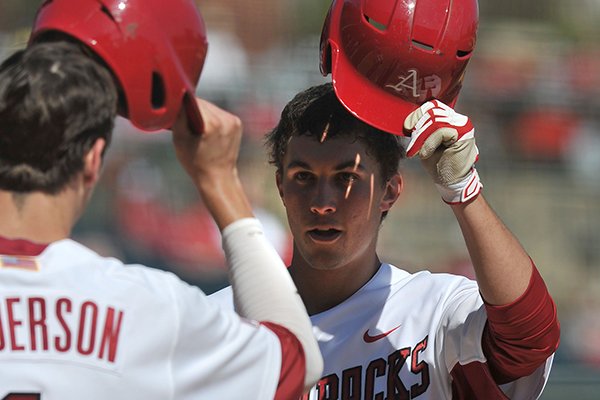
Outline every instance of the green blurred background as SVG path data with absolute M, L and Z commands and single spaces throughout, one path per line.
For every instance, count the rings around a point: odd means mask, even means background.
M 557 303 L 563 334 L 551 377 L 542 399 L 600 399 L 600 44 L 600 0 L 526 2 L 507 0 L 480 3 L 480 28 L 477 47 L 456 110 L 471 117 L 476 127 L 481 155 L 478 165 L 486 197 L 535 260 Z M 290 259 L 290 236 L 275 188 L 272 168 L 267 164 L 261 136 L 276 124 L 280 110 L 295 93 L 311 85 L 327 81 L 318 71 L 318 48 L 321 25 L 330 2 L 322 0 L 205 0 L 197 2 L 207 25 L 210 46 L 206 65 L 198 89 L 198 94 L 241 115 L 246 130 L 239 163 L 244 184 L 269 235 L 284 259 Z M 106 255 L 170 270 L 209 293 L 227 284 L 219 234 L 177 163 L 171 149 L 169 133 L 141 134 L 120 118 L 117 125 L 114 144 L 107 159 L 103 179 L 90 208 L 76 228 L 75 237 Z M 472 269 L 456 222 L 415 160 L 404 161 L 405 194 L 384 223 L 379 248 L 385 259 L 408 270 L 426 269 L 472 275 Z M 0 0 L 0 58 L 25 45 L 39 0 Z

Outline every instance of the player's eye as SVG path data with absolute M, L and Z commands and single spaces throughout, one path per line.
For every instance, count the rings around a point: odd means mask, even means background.
M 309 181 L 312 177 L 312 176 L 313 175 L 308 172 L 304 171 L 301 171 L 294 173 L 293 178 L 295 181 L 300 182 L 305 182 Z
M 358 180 L 359 176 L 354 173 L 344 172 L 339 174 L 339 178 L 342 183 L 347 184 L 352 184 Z

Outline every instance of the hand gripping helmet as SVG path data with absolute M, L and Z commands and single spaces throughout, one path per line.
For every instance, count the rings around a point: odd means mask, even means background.
M 424 102 L 435 98 L 453 106 L 461 88 L 465 69 L 474 49 L 478 24 L 478 0 L 333 0 L 323 27 L 320 46 L 320 68 L 324 77 L 330 73 L 337 96 L 347 109 L 363 121 L 377 128 L 398 135 L 403 134 L 403 122 L 406 116 Z
M 193 0 L 45 0 L 36 15 L 30 41 L 43 40 L 44 35 L 55 32 L 64 34 L 85 44 L 106 63 L 118 81 L 122 101 L 120 113 L 131 121 L 133 125 L 145 131 L 151 131 L 170 128 L 174 123 L 181 108 L 185 106 L 190 122 L 199 129 L 202 125 L 199 112 L 192 101 L 207 52 L 207 42 L 204 22 Z

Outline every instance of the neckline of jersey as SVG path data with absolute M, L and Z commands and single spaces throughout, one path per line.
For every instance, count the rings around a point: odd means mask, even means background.
M 0 236 L 0 254 L 7 255 L 15 256 L 19 255 L 24 256 L 38 256 L 47 248 L 49 244 L 45 244 L 35 243 L 25 239 L 13 239 Z

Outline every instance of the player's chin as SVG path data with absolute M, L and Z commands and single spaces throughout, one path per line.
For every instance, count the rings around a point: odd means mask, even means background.
M 335 254 L 331 253 L 327 254 L 320 253 L 316 255 L 308 258 L 309 262 L 313 269 L 321 271 L 332 271 L 341 268 L 344 264 L 339 254 Z
M 309 241 L 308 243 L 305 242 L 303 246 L 298 249 L 303 258 L 313 269 L 322 270 L 333 270 L 344 264 L 344 261 L 347 255 L 347 251 L 344 250 L 342 246 L 334 245 L 327 245 Z

